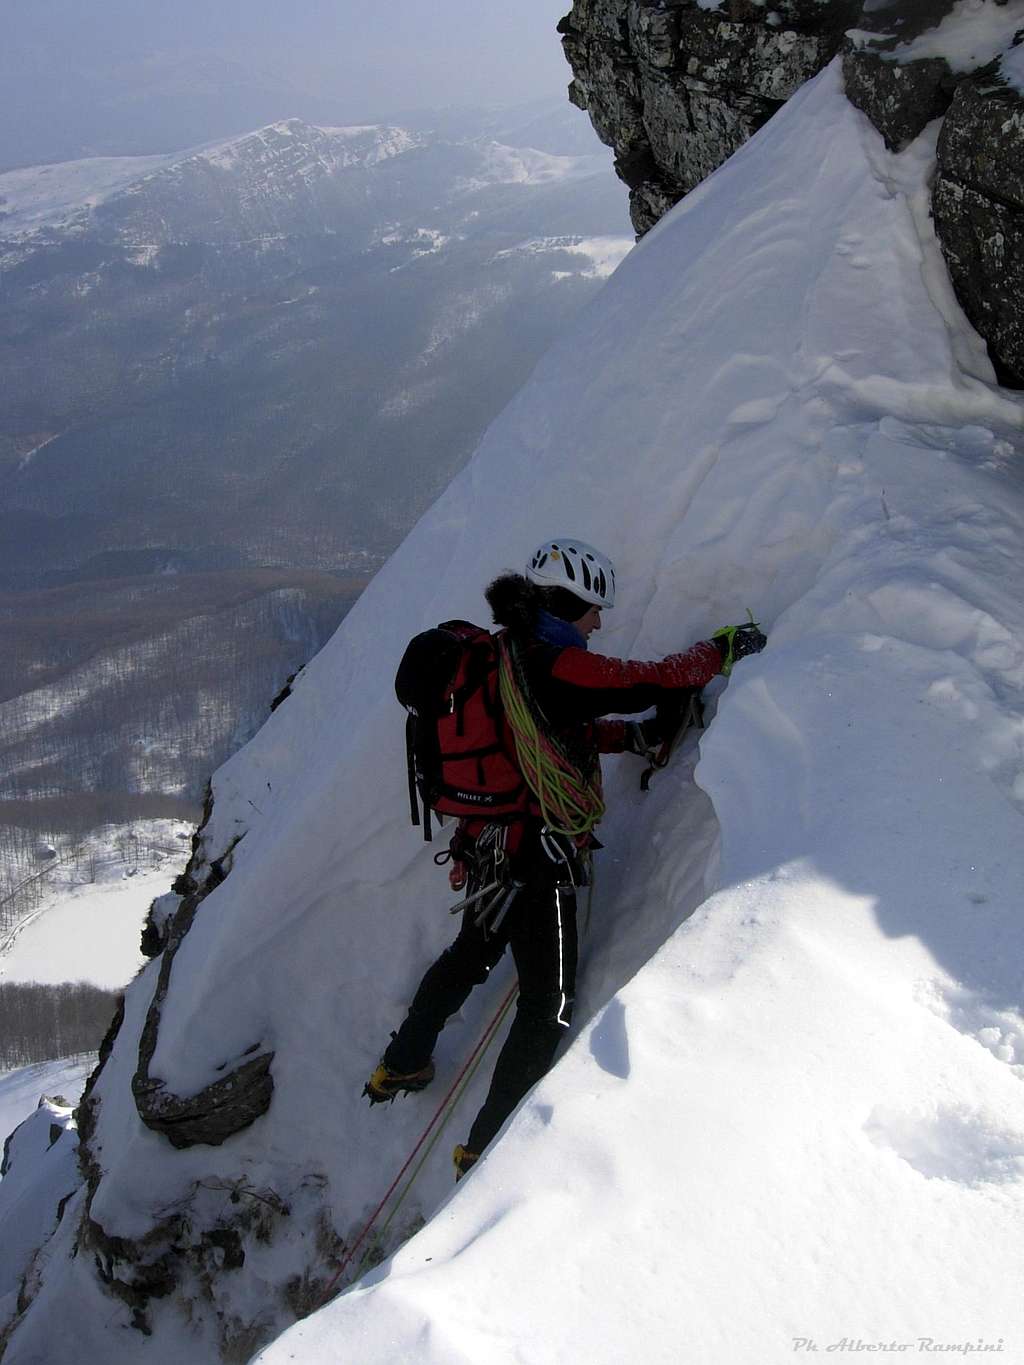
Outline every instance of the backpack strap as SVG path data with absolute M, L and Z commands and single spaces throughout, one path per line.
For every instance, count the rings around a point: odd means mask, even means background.
M 411 822 L 415 826 L 421 825 L 419 807 L 422 794 L 419 790 L 417 778 L 416 751 L 416 740 L 417 716 L 410 710 L 406 720 L 406 743 L 407 767 Z M 425 798 L 422 799 L 423 815 L 424 841 L 432 842 L 430 808 Z

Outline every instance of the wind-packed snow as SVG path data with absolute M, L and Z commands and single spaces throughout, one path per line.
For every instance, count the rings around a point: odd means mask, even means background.
M 951 11 L 934 27 L 927 29 L 909 42 L 898 46 L 884 56 L 902 62 L 944 57 L 954 73 L 968 72 L 993 60 L 1010 44 L 1016 33 L 1024 28 L 1024 0 L 957 0 Z
M 756 612 L 770 645 L 709 690 L 715 713 L 704 736 L 640 794 L 636 759 L 608 763 L 605 842 L 582 960 L 576 1031 L 564 1055 L 453 1195 L 448 1152 L 464 1138 L 487 1079 L 489 1056 L 387 1237 L 387 1252 L 425 1216 L 428 1225 L 348 1293 L 290 1330 L 258 1357 L 263 1362 L 453 1365 L 772 1364 L 817 1351 L 923 1354 L 975 1344 L 1024 1360 L 1018 1265 L 1024 1198 L 1024 935 L 1019 900 L 1024 868 L 1024 402 L 997 388 L 983 348 L 958 311 L 929 228 L 926 185 L 936 129 L 897 158 L 843 97 L 835 63 L 647 235 L 489 433 L 473 461 L 406 540 L 258 736 L 216 774 L 209 857 L 235 844 L 231 874 L 204 902 L 174 962 L 152 1069 L 177 1094 L 194 1094 L 255 1046 L 275 1050 L 270 1113 L 221 1147 L 176 1152 L 136 1119 L 129 1086 L 157 963 L 128 990 L 124 1028 L 100 1079 L 95 1151 L 106 1172 L 90 1210 L 107 1235 L 136 1238 L 177 1213 L 198 1230 L 228 1205 L 208 1202 L 231 1180 L 274 1192 L 291 1207 L 268 1247 L 250 1243 L 245 1267 L 213 1282 L 215 1312 L 194 1284 L 151 1303 L 152 1337 L 128 1329 L 129 1310 L 101 1290 L 65 1216 L 32 1308 L 12 1335 L 4 1365 L 43 1360 L 58 1314 L 75 1322 L 79 1361 L 214 1361 L 228 1326 L 273 1332 L 289 1319 L 280 1285 L 333 1274 L 314 1220 L 321 1208 L 349 1242 L 383 1194 L 508 987 L 508 963 L 447 1028 L 437 1049 L 437 1090 L 371 1111 L 358 1093 L 424 968 L 452 933 L 445 876 L 407 822 L 401 717 L 389 684 L 408 636 L 446 617 L 485 620 L 482 586 L 553 533 L 577 533 L 614 557 L 621 595 L 592 646 L 614 654 L 653 658 Z

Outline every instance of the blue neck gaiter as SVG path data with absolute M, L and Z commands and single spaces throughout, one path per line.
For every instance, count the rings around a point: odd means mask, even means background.
M 543 643 L 561 648 L 572 647 L 587 649 L 587 641 L 573 624 L 555 616 L 541 608 L 537 615 L 535 629 L 536 638 Z

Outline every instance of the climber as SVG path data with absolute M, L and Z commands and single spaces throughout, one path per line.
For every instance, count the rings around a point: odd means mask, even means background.
M 504 669 L 501 698 L 528 789 L 522 814 L 460 819 L 451 843 L 453 889 L 470 886 L 458 935 L 425 974 L 405 1018 L 364 1089 L 372 1104 L 425 1088 L 434 1077 L 433 1049 L 440 1030 L 511 946 L 519 980 L 518 1007 L 508 1037 L 498 1057 L 486 1100 L 454 1158 L 459 1179 L 475 1162 L 529 1088 L 547 1072 L 572 1016 L 577 955 L 576 891 L 587 882 L 590 850 L 599 846 L 591 831 L 603 812 L 598 753 L 631 752 L 647 757 L 663 737 L 654 718 L 638 722 L 600 717 L 646 711 L 679 690 L 701 688 L 737 658 L 763 648 L 766 638 L 752 627 L 731 628 L 659 662 L 629 662 L 588 652 L 588 640 L 614 602 L 615 578 L 611 562 L 592 547 L 568 536 L 541 545 L 522 575 L 507 572 L 489 585 L 485 595 L 501 633 L 496 638 Z M 561 781 L 575 794 L 571 821 L 558 801 Z

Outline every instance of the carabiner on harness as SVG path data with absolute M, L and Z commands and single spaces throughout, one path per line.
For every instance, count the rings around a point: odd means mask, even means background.
M 476 839 L 470 866 L 469 894 L 449 909 L 451 914 L 462 913 L 474 907 L 474 919 L 476 924 L 484 927 L 486 933 L 494 932 L 505 916 L 520 885 L 510 879 L 508 858 L 506 852 L 508 826 L 493 821 L 484 827 Z
M 571 837 L 564 832 L 545 825 L 540 832 L 540 845 L 546 857 L 559 868 L 563 869 L 569 886 L 575 891 L 589 883 L 589 872 L 590 854 L 589 849 L 579 847 Z

